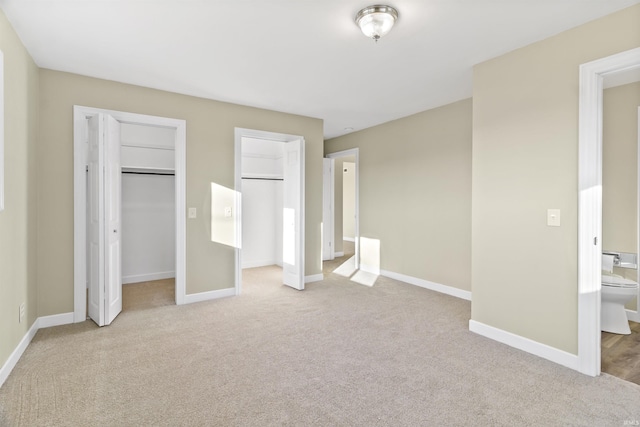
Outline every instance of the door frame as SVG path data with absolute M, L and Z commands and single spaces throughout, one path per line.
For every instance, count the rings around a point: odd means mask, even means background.
M 578 216 L 578 371 L 591 376 L 599 376 L 601 368 L 601 335 L 600 326 L 601 292 L 602 217 L 602 151 L 603 141 L 602 128 L 603 106 L 603 78 L 608 75 L 629 69 L 640 67 L 640 47 L 579 65 L 579 74 L 580 91 L 579 100 L 579 129 Z
M 327 154 L 326 153 L 325 158 L 335 159 L 342 157 L 354 156 L 355 160 L 355 238 L 354 246 L 355 252 L 355 268 L 360 269 L 360 251 L 359 247 L 360 231 L 360 217 L 359 210 L 360 212 L 359 203 L 360 198 L 359 195 L 359 183 L 360 179 L 359 176 L 360 172 L 359 155 L 359 148 L 354 148 Z M 334 193 L 332 198 L 335 198 L 335 187 L 333 187 Z M 335 222 L 335 208 L 334 210 L 334 224 Z M 334 207 L 335 205 L 335 200 L 334 201 Z M 335 174 L 335 167 L 334 172 Z
M 146 115 L 84 106 L 74 105 L 73 109 L 74 131 L 73 137 L 74 145 L 74 323 L 85 321 L 87 317 L 86 306 L 86 273 L 87 269 L 86 250 L 86 206 L 87 202 L 86 193 L 86 161 L 87 151 L 85 142 L 87 138 L 87 118 L 102 113 L 110 115 L 121 123 L 156 126 L 160 126 L 175 129 L 175 198 L 176 220 L 176 268 L 175 293 L 176 305 L 185 304 L 186 282 L 186 125 L 185 120 Z
M 305 268 L 305 236 L 306 232 L 305 209 L 306 202 L 305 167 L 306 162 L 305 147 L 305 140 L 303 136 L 236 127 L 234 130 L 234 190 L 241 196 L 236 198 L 236 216 L 235 231 L 237 246 L 235 249 L 235 294 L 240 296 L 242 289 L 242 198 L 242 137 L 260 139 L 270 141 L 287 143 L 298 140 L 302 140 L 300 158 L 301 194 L 301 233 L 299 242 L 301 265 L 301 282 L 303 289 L 306 281 Z
M 335 184 L 335 159 L 325 157 L 323 160 L 323 205 L 322 228 L 322 260 L 327 261 L 335 259 Z M 327 163 L 329 166 L 329 176 L 325 178 L 325 170 Z M 328 257 L 325 259 L 325 250 L 328 250 Z M 325 235 L 330 237 L 327 242 Z

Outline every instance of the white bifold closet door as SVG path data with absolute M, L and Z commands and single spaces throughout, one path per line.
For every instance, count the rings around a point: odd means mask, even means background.
M 90 118 L 89 123 L 88 158 L 88 189 L 89 217 L 88 221 L 89 251 L 89 284 L 88 288 L 89 316 L 99 326 L 109 325 L 122 310 L 121 253 L 121 175 L 120 152 L 120 123 L 107 114 L 99 114 Z
M 283 191 L 283 283 L 296 289 L 304 290 L 304 274 L 303 257 L 304 245 L 302 237 L 303 211 L 304 200 L 302 191 L 303 187 L 303 179 L 302 162 L 304 158 L 303 153 L 303 140 L 296 140 L 284 144 Z

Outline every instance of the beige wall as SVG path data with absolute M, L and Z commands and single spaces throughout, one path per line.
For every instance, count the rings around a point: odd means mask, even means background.
M 637 253 L 637 223 L 638 135 L 638 110 L 640 106 L 640 82 L 634 83 L 604 90 L 603 100 L 603 225 L 603 250 Z M 622 268 L 614 268 L 615 273 L 637 281 L 637 270 Z M 627 307 L 635 310 L 638 303 L 634 300 L 628 303 Z
M 0 11 L 0 48 L 4 57 L 4 86 L 5 202 L 5 209 L 0 212 L 0 367 L 4 364 L 37 317 L 36 254 L 36 155 L 38 88 L 38 69 L 25 49 L 2 11 Z M 19 305 L 25 303 L 26 318 L 19 324 Z
M 474 67 L 473 112 L 473 197 L 472 278 L 473 286 L 472 319 L 477 321 L 571 353 L 577 354 L 577 243 L 578 111 L 579 78 L 578 69 L 580 64 L 640 46 L 640 4 L 478 65 Z M 548 208 L 561 209 L 561 227 L 547 227 L 546 218 Z
M 324 142 L 325 152 L 329 153 L 359 147 L 360 234 L 362 238 L 380 239 L 381 265 L 382 269 L 466 290 L 471 290 L 471 139 L 472 101 L 468 99 Z
M 306 143 L 306 275 L 321 274 L 321 243 L 323 124 L 322 120 L 241 106 L 43 69 L 40 73 L 40 120 L 38 202 L 40 208 L 38 246 L 39 316 L 73 311 L 73 167 L 72 109 L 74 104 L 100 108 L 182 119 L 187 120 L 187 206 L 197 207 L 199 212 L 206 212 L 206 206 L 210 201 L 210 183 L 214 182 L 229 188 L 234 187 L 234 128 L 238 127 L 305 136 Z M 187 278 L 186 289 L 189 294 L 234 287 L 234 249 L 210 241 L 208 218 L 200 214 L 196 220 L 187 220 Z

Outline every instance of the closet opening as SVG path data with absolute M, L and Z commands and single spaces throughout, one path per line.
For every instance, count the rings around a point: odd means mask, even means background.
M 100 326 L 109 325 L 121 311 L 145 309 L 168 305 L 185 303 L 185 213 L 183 208 L 185 196 L 185 158 L 186 122 L 181 120 L 75 106 L 74 111 L 74 323 L 90 319 Z
M 304 289 L 304 142 L 303 137 L 242 129 L 236 129 L 236 191 L 241 194 L 242 204 L 242 213 L 238 233 L 241 238 L 241 246 L 236 253 L 236 294 L 241 292 L 243 274 L 252 275 L 252 283 L 260 281 L 255 278 L 271 276 L 270 283 L 278 282 L 298 290 Z

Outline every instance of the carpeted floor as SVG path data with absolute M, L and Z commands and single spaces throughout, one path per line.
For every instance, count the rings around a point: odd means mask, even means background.
M 142 310 L 150 309 L 175 304 L 175 278 L 164 279 L 137 283 L 126 284 L 122 286 L 123 298 L 123 311 Z
M 0 426 L 255 426 L 288 425 L 357 426 L 532 425 L 635 425 L 640 419 L 640 386 L 606 375 L 592 378 L 468 332 L 469 302 L 382 277 L 371 287 L 361 286 L 330 272 L 322 282 L 310 283 L 302 292 L 280 285 L 281 271 L 276 267 L 244 270 L 244 295 L 185 306 L 168 305 L 150 309 L 124 311 L 111 326 L 100 329 L 90 322 L 40 330 L 0 391 Z

